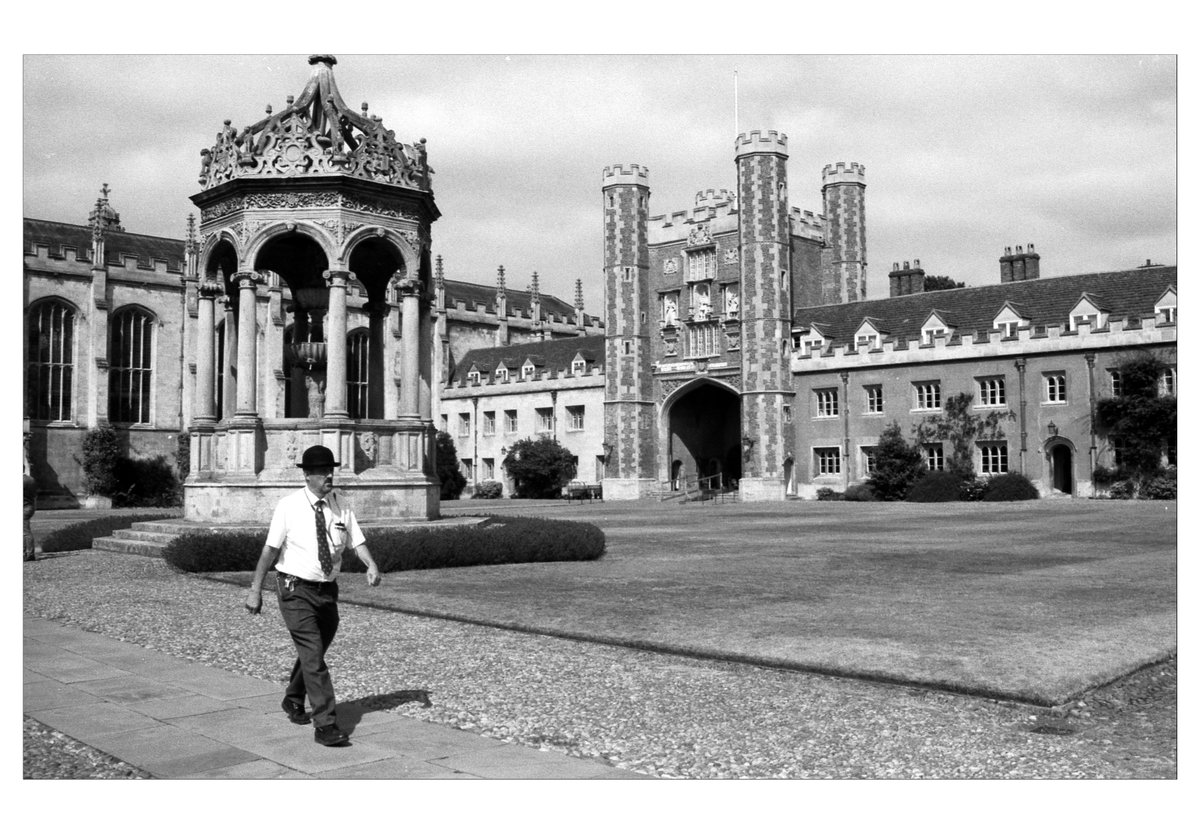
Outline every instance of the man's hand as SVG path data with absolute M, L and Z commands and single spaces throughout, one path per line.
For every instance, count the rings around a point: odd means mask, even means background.
M 247 611 L 252 615 L 259 615 L 262 605 L 261 590 L 250 588 L 247 593 L 246 599 L 244 604 Z
M 372 564 L 367 567 L 366 578 L 369 586 L 378 586 L 382 580 L 376 565 Z

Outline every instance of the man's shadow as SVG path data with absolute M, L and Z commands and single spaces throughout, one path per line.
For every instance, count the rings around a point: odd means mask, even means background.
M 336 708 L 337 718 L 336 725 L 349 734 L 353 732 L 365 713 L 384 710 L 410 703 L 419 703 L 422 708 L 430 708 L 432 704 L 429 691 L 420 689 L 402 690 L 391 693 L 367 696 L 362 698 L 338 703 Z

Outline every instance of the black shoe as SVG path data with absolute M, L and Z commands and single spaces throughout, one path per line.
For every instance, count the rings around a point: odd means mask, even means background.
M 347 744 L 349 740 L 349 735 L 334 724 L 315 728 L 314 735 L 314 740 L 319 744 L 326 746 L 342 746 Z
M 281 705 L 283 710 L 291 722 L 295 724 L 303 725 L 311 723 L 311 714 L 305 711 L 302 706 L 298 706 L 293 702 L 285 698 Z

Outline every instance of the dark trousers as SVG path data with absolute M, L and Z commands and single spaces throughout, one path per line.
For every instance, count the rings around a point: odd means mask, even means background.
M 303 708 L 306 695 L 312 707 L 313 723 L 317 728 L 335 724 L 335 697 L 331 678 L 325 660 L 325 653 L 334 639 L 339 623 L 337 583 L 306 584 L 285 575 L 277 575 L 278 598 L 282 616 L 295 644 L 297 655 L 285 694 L 286 699 Z

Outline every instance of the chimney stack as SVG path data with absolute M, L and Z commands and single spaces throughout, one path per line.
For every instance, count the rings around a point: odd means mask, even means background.
M 921 267 L 919 259 L 915 259 L 912 263 L 905 261 L 902 268 L 900 263 L 894 262 L 892 271 L 888 274 L 890 297 L 920 293 L 924 291 L 925 272 Z

